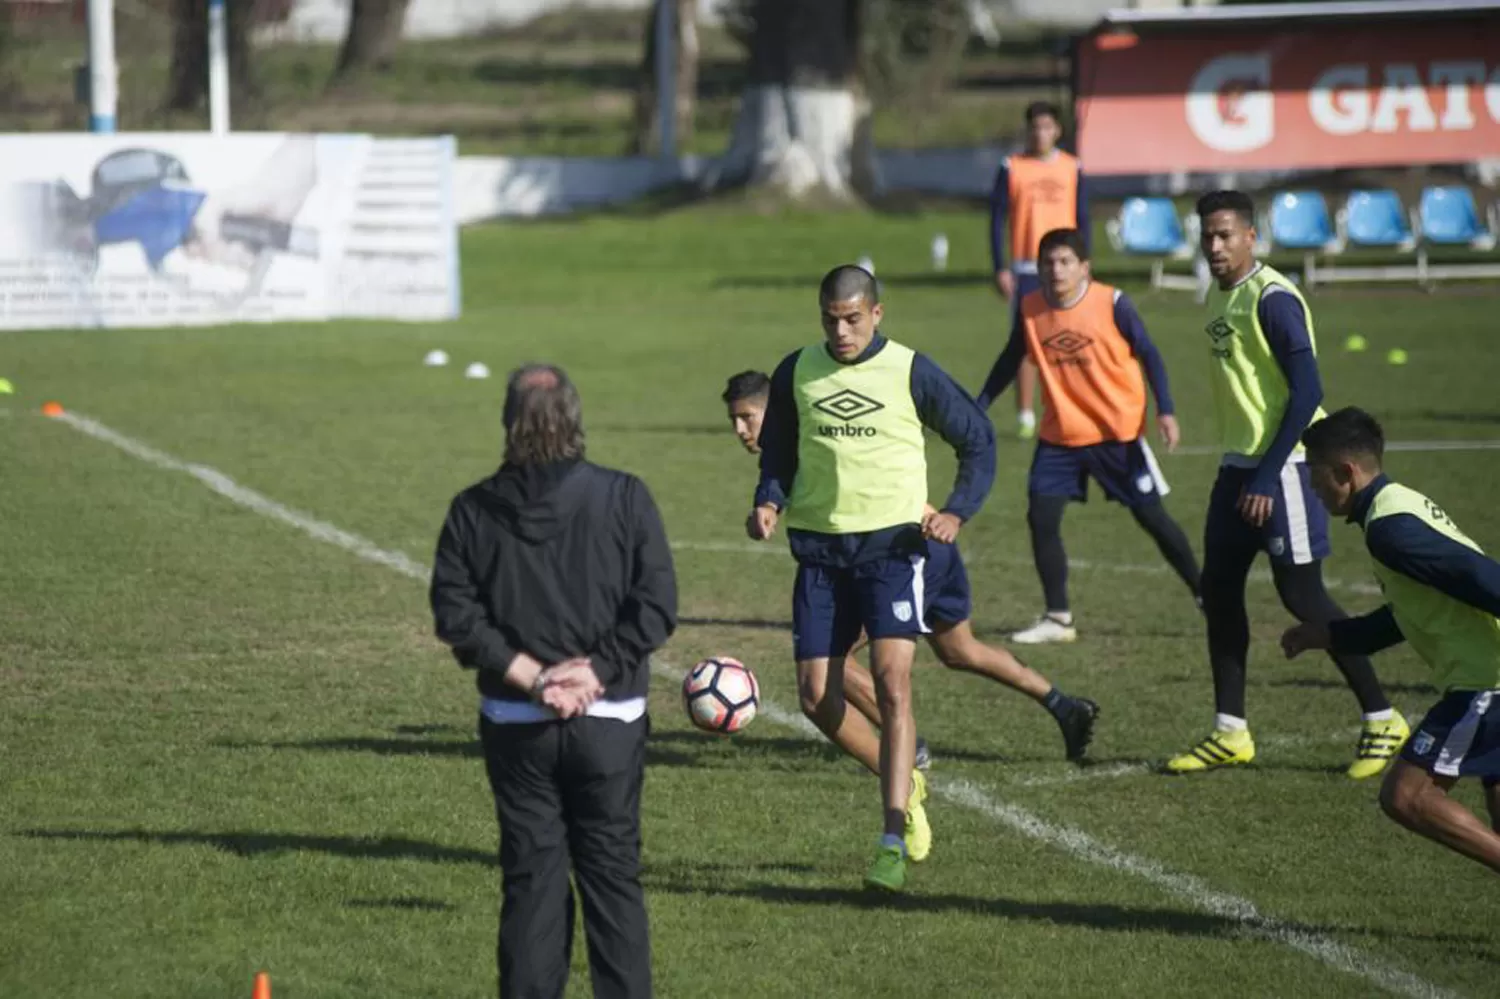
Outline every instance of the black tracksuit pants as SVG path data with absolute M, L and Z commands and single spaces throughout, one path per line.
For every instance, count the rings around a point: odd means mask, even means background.
M 643 891 L 639 880 L 641 843 L 639 811 L 648 720 L 626 721 L 588 717 L 562 722 L 496 724 L 481 718 L 481 736 L 501 830 L 500 854 L 503 882 L 498 951 L 500 999 L 561 999 L 568 979 L 574 921 L 574 882 L 581 899 L 594 995 L 600 999 L 645 999 L 652 994 L 649 937 Z

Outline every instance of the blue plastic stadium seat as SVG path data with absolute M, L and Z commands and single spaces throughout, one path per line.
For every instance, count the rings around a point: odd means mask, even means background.
M 1118 221 L 1120 248 L 1127 253 L 1164 256 L 1180 252 L 1186 245 L 1184 231 L 1174 204 L 1170 199 L 1157 197 L 1146 198 L 1134 197 L 1124 201 Z
M 1471 191 L 1463 186 L 1427 187 L 1421 193 L 1419 207 L 1420 228 L 1423 239 L 1430 243 L 1446 245 L 1468 245 L 1485 239 L 1489 234 L 1481 220 Z
M 1326 201 L 1319 192 L 1296 191 L 1277 194 L 1270 204 L 1269 225 L 1270 235 L 1273 246 L 1280 248 L 1306 250 L 1321 250 L 1335 242 L 1336 237 Z
M 1358 191 L 1351 193 L 1346 203 L 1344 215 L 1345 233 L 1350 244 L 1365 247 L 1409 247 L 1415 242 L 1404 207 L 1398 195 L 1389 189 Z

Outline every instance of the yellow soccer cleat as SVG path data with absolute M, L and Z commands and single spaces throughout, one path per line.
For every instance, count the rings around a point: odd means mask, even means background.
M 908 802 L 904 832 L 907 856 L 912 862 L 920 862 L 925 860 L 931 852 L 932 844 L 932 831 L 925 812 L 924 803 L 928 795 L 925 775 L 919 770 L 914 770 L 911 793 Z
M 1233 765 L 1250 763 L 1256 757 L 1253 740 L 1248 730 L 1225 731 L 1216 730 L 1186 753 L 1170 759 L 1166 765 L 1167 771 L 1173 773 L 1187 773 L 1205 771 Z
M 1348 777 L 1355 780 L 1361 780 L 1381 774 L 1401 750 L 1410 735 L 1409 725 L 1399 712 L 1395 712 L 1390 720 L 1365 722 L 1358 742 L 1356 758 L 1346 772 Z

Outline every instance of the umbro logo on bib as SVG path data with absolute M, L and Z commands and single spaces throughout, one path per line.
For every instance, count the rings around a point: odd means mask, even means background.
M 884 408 L 882 403 L 849 389 L 845 389 L 812 403 L 813 407 L 826 414 L 845 421 L 849 421 L 870 415 Z
M 1212 352 L 1214 356 L 1223 359 L 1229 359 L 1233 354 L 1233 346 L 1232 339 L 1235 334 L 1235 329 L 1224 317 L 1217 317 L 1205 327 L 1205 331 L 1212 340 Z

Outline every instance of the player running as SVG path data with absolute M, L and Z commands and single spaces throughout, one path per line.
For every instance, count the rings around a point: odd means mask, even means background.
M 1209 293 L 1207 333 L 1212 356 L 1210 376 L 1224 457 L 1208 505 L 1202 587 L 1216 704 L 1213 732 L 1188 751 L 1167 761 L 1168 772 L 1189 773 L 1251 762 L 1256 752 L 1246 718 L 1245 692 L 1249 629 L 1244 590 L 1251 565 L 1262 550 L 1269 554 L 1274 583 L 1284 605 L 1300 622 L 1324 625 L 1347 616 L 1326 592 L 1321 563 L 1330 553 L 1326 512 L 1313 498 L 1299 436 L 1321 412 L 1322 393 L 1311 313 L 1296 287 L 1280 273 L 1255 259 L 1254 204 L 1239 191 L 1218 191 L 1198 201 L 1202 249 L 1215 282 Z M 1331 656 L 1361 705 L 1363 728 L 1348 777 L 1362 780 L 1383 772 L 1410 731 L 1404 718 L 1393 710 L 1366 655 L 1335 652 Z
M 973 633 L 967 573 L 957 546 L 930 542 L 925 570 L 926 618 L 932 632 L 924 637 L 944 666 L 986 677 L 1026 695 L 1045 707 L 1061 727 L 1067 760 L 1081 762 L 1085 756 L 1099 708 L 1092 700 L 1068 696 L 1005 650 L 981 643 Z M 878 775 L 879 738 L 875 728 L 880 722 L 873 677 L 856 656 L 868 643 L 862 633 L 842 662 L 832 664 L 825 678 L 807 677 L 812 682 L 800 689 L 802 711 L 835 744 Z M 770 390 L 770 378 L 761 372 L 747 371 L 731 377 L 723 396 L 736 435 L 749 453 L 760 454 L 759 438 Z M 931 760 L 926 742 L 917 738 L 916 767 L 926 771 Z M 845 713 L 843 701 L 854 707 L 858 715 Z M 928 504 L 924 517 L 936 512 Z
M 1052 229 L 1041 240 L 1038 255 L 1042 286 L 1021 300 L 1019 322 L 978 396 L 979 405 L 986 410 L 1013 380 L 1028 355 L 1040 372 L 1046 408 L 1029 476 L 1027 517 L 1036 567 L 1042 586 L 1046 609 L 1034 625 L 1011 636 L 1019 644 L 1073 642 L 1077 636 L 1067 590 L 1068 564 L 1060 524 L 1069 501 L 1086 502 L 1088 480 L 1093 477 L 1108 498 L 1127 507 L 1198 601 L 1200 588 L 1199 567 L 1185 534 L 1164 508 L 1162 498 L 1169 490 L 1145 436 L 1148 382 L 1156 399 L 1158 428 L 1170 452 L 1181 439 L 1164 364 L 1132 302 L 1121 291 L 1091 279 L 1088 245 L 1077 228 Z
M 1387 815 L 1405 827 L 1500 872 L 1500 619 L 1500 569 L 1431 499 L 1386 477 L 1382 469 L 1384 436 L 1373 416 L 1348 407 L 1310 426 L 1303 436 L 1313 488 L 1329 512 L 1361 526 L 1387 604 L 1364 616 L 1325 623 L 1307 622 L 1287 630 L 1281 642 L 1288 659 L 1308 649 L 1329 649 L 1347 654 L 1372 654 L 1407 640 L 1428 664 L 1442 697 L 1423 719 L 1383 783 L 1380 802 Z M 1490 827 L 1448 795 L 1460 777 L 1482 779 L 1490 815 Z M 1394 735 L 1385 744 L 1393 753 L 1400 745 Z
M 829 694 L 830 663 L 844 660 L 862 628 L 869 637 L 881 725 L 878 758 L 884 808 L 884 834 L 865 881 L 869 886 L 897 892 L 905 886 L 907 859 L 920 860 L 931 851 L 931 831 L 924 812 L 925 780 L 914 767 L 914 730 L 910 678 L 916 636 L 929 633 L 926 561 L 943 560 L 965 521 L 978 512 L 994 481 L 994 430 L 970 397 L 930 360 L 876 332 L 882 316 L 875 280 L 866 270 L 846 265 L 830 271 L 818 292 L 825 341 L 791 353 L 773 373 L 761 434 L 761 475 L 746 530 L 754 540 L 770 539 L 785 511 L 791 549 L 798 563 L 793 602 L 794 643 L 800 688 Z M 954 489 L 940 511 L 925 514 L 927 474 L 923 428 L 932 428 L 955 449 L 960 463 Z M 848 717 L 840 697 L 831 708 Z M 954 592 L 967 592 L 962 580 L 954 580 Z
M 1040 239 L 1045 233 L 1059 227 L 1078 228 L 1088 241 L 1090 226 L 1082 168 L 1077 158 L 1058 147 L 1062 134 L 1060 111 L 1055 105 L 1040 100 L 1029 105 L 1025 110 L 1026 138 L 1024 153 L 1002 159 L 992 190 L 990 212 L 990 238 L 995 286 L 1011 307 L 1012 334 L 1020 319 L 1020 302 L 1039 287 L 1037 256 Z M 1036 435 L 1034 406 L 1037 372 L 1029 360 L 1022 365 L 1017 398 L 1018 430 L 1023 439 Z M 1009 231 L 1010 263 L 1006 261 L 1007 222 Z
M 845 700 L 869 723 L 865 730 L 845 741 L 837 734 L 843 720 L 826 719 L 836 727 L 829 732 L 819 723 L 819 730 L 878 775 L 878 737 L 870 726 L 879 726 L 879 714 L 873 677 L 854 655 L 867 644 L 862 634 L 845 660 L 842 673 L 830 671 L 830 681 L 838 683 Z M 760 455 L 759 437 L 770 390 L 770 375 L 752 370 L 733 375 L 728 381 L 721 397 L 726 406 L 733 431 L 747 452 Z M 915 768 L 924 772 L 930 769 L 932 760 L 930 747 L 919 733 L 915 742 Z M 817 724 L 827 716 L 816 711 L 817 700 L 802 695 L 801 702 L 804 715 Z M 858 729 L 858 722 L 849 722 L 850 729 Z M 798 691 L 810 695 L 813 691 Z M 869 739 L 859 738 L 868 733 Z

